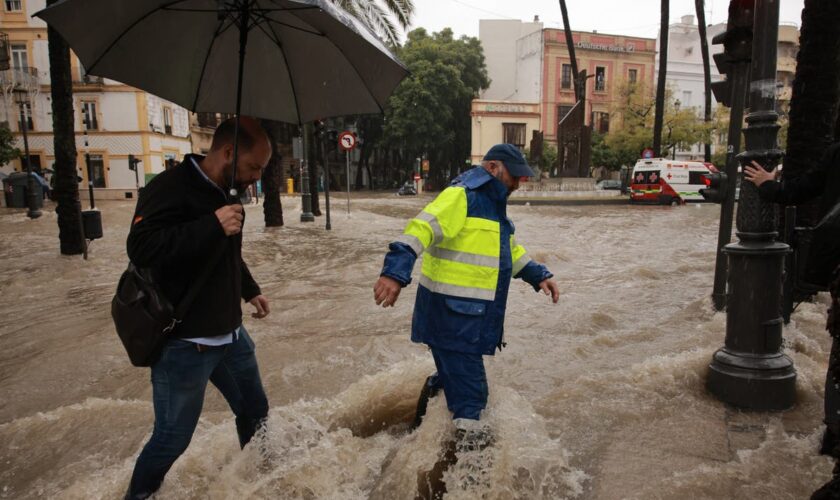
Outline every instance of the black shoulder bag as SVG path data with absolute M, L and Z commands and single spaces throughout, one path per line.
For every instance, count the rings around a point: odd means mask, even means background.
M 157 361 L 167 337 L 181 321 L 212 271 L 216 262 L 224 249 L 224 245 L 220 245 L 216 254 L 197 280 L 193 282 L 189 290 L 177 307 L 173 306 L 160 290 L 149 269 L 138 268 L 131 262 L 120 278 L 115 295 L 112 300 L 111 312 L 118 336 L 122 342 L 132 364 L 139 367 L 151 366 Z

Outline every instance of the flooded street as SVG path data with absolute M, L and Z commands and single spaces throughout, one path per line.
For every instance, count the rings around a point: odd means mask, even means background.
M 827 296 L 798 308 L 785 332 L 785 345 L 798 370 L 796 408 L 783 414 L 742 413 L 725 406 L 704 392 L 706 367 L 724 339 L 725 314 L 713 312 L 710 301 L 719 209 L 715 204 L 665 207 L 611 206 L 510 206 L 509 215 L 516 224 L 517 240 L 554 272 L 562 292 L 557 306 L 518 279 L 511 284 L 505 333 L 508 349 L 486 361 L 491 399 L 484 417 L 494 429 L 497 444 L 485 452 L 463 457 L 444 476 L 450 498 L 712 499 L 727 498 L 804 498 L 830 477 L 832 462 L 816 453 L 822 430 L 822 394 L 830 339 L 824 328 Z M 271 406 L 267 444 L 273 458 L 263 462 L 255 446 L 240 453 L 232 415 L 215 387 L 208 388 L 203 415 L 190 447 L 169 472 L 157 499 L 205 498 L 414 499 L 421 476 L 434 465 L 453 430 L 442 396 L 433 399 L 423 425 L 411 435 L 405 432 L 424 378 L 435 369 L 428 351 L 408 339 L 419 265 L 395 308 L 376 308 L 371 295 L 388 244 L 431 197 L 407 198 L 380 195 L 354 198 L 349 218 L 342 202 L 334 200 L 333 231 L 323 231 L 323 216 L 313 224 L 300 224 L 298 199 L 284 198 L 286 228 L 262 228 L 262 207 L 248 207 L 243 254 L 273 311 L 261 322 L 246 316 Z M 0 209 L 0 465 L 0 498 L 118 498 L 124 493 L 135 459 L 153 428 L 149 370 L 130 366 L 110 319 L 110 300 L 126 261 L 125 240 L 134 204 L 106 201 L 102 206 L 105 237 L 92 243 L 90 260 L 58 256 L 56 215 L 48 205 L 41 220 L 29 221 L 22 210 Z

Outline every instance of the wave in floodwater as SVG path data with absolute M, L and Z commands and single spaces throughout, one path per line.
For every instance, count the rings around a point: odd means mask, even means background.
M 548 435 L 545 422 L 521 396 L 507 387 L 495 387 L 484 420 L 493 430 L 496 444 L 480 452 L 463 452 L 443 475 L 444 485 L 424 486 L 424 479 L 442 457 L 455 431 L 442 395 L 432 399 L 422 425 L 414 433 L 407 432 L 407 424 L 413 418 L 419 387 L 434 365 L 424 358 L 403 362 L 356 382 L 334 398 L 298 402 L 271 410 L 266 433 L 240 452 L 231 417 L 214 424 L 202 418 L 190 447 L 169 473 L 157 498 L 304 498 L 315 499 L 414 498 L 446 491 L 446 498 L 574 498 L 582 494 L 586 474 L 570 466 L 562 443 Z M 139 445 L 120 461 L 106 451 L 117 436 L 95 438 L 106 431 L 95 423 L 107 421 L 113 430 L 129 424 L 127 416 L 143 411 L 147 402 L 91 399 L 84 402 L 0 425 L 0 435 L 15 455 L 25 454 L 26 443 L 48 432 L 54 447 L 55 462 L 40 460 L 41 474 L 31 492 L 4 491 L 2 496 L 13 497 L 115 498 L 123 494 Z M 72 455 L 84 458 L 72 464 Z

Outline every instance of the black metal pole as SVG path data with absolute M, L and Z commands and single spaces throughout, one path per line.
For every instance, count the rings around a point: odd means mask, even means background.
M 242 91 L 244 75 L 244 66 L 249 29 L 248 24 L 250 16 L 249 5 L 249 0 L 244 0 L 240 8 L 239 31 L 239 54 L 237 84 L 237 91 L 235 111 L 234 146 L 231 180 L 229 188 L 230 203 L 238 203 L 238 193 L 235 182 L 238 157 L 238 140 L 240 124 Z
M 565 0 L 560 0 L 561 13 L 563 18 L 566 43 L 569 55 L 572 72 L 572 76 L 575 93 L 577 100 L 581 100 L 583 97 L 583 92 L 581 88 L 585 82 L 579 81 L 581 77 L 578 73 L 578 69 L 573 39 L 570 27 L 570 23 Z
M 24 145 L 24 153 L 25 169 L 27 173 L 27 199 L 28 205 L 27 216 L 31 219 L 39 218 L 42 214 L 38 207 L 36 189 L 42 189 L 35 181 L 31 166 L 29 146 L 28 143 L 27 125 L 26 120 L 30 113 L 21 113 L 21 118 L 20 122 Z M 23 110 L 26 104 L 21 104 Z
M 742 126 L 746 95 L 746 90 L 749 77 L 749 60 L 733 62 L 731 75 L 731 100 L 730 119 L 728 131 L 727 150 L 725 172 L 730 181 L 727 185 L 728 193 L 721 207 L 715 270 L 712 298 L 714 308 L 718 311 L 722 311 L 726 306 L 727 258 L 723 248 L 731 242 L 733 216 L 734 214 L 736 180 L 738 173 L 739 162 L 737 155 L 740 151 Z
M 776 206 L 760 199 L 757 187 L 746 181 L 742 182 L 736 223 L 738 242 L 726 246 L 724 250 L 728 258 L 727 320 L 725 346 L 715 353 L 708 372 L 707 387 L 718 399 L 740 408 L 756 410 L 783 410 L 794 406 L 796 374 L 792 360 L 782 352 L 782 335 L 783 319 L 781 315 L 783 261 L 789 250 L 788 245 L 776 241 Z M 746 119 L 748 125 L 744 132 L 747 151 L 737 156 L 743 166 L 757 160 L 768 171 L 775 168 L 784 153 L 777 148 L 778 116 L 775 110 L 775 88 L 779 0 L 755 0 L 750 96 L 750 112 Z
M 94 189 L 93 176 L 91 165 L 89 152 L 85 152 L 85 158 L 86 168 L 88 179 L 88 186 L 90 202 L 90 210 L 95 209 Z M 86 141 L 86 147 L 87 145 L 87 139 Z
M 305 127 L 299 127 L 301 138 L 301 188 L 302 210 L 300 218 L 300 222 L 314 222 L 314 217 L 312 210 L 311 195 L 309 191 L 309 181 L 308 148 L 306 137 Z
M 323 163 L 324 177 L 325 206 L 326 212 L 326 221 L 325 230 L 331 230 L 331 220 L 330 197 L 329 185 L 330 181 L 330 172 L 325 143 L 323 139 L 321 141 L 321 147 Z

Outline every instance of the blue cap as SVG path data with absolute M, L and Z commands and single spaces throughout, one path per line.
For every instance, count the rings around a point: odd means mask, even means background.
M 504 144 L 493 145 L 482 160 L 487 161 L 495 160 L 503 162 L 509 174 L 514 177 L 532 177 L 536 175 L 529 166 L 525 158 L 518 148 L 511 144 L 504 143 Z

